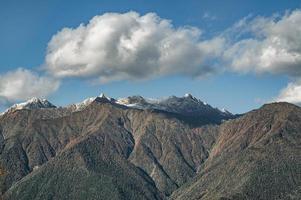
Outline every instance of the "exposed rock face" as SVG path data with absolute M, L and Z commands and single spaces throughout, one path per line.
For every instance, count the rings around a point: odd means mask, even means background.
M 5 199 L 142 199 L 264 199 L 291 199 L 300 197 L 301 145 L 301 108 L 285 103 L 267 105 L 258 110 L 252 111 L 245 115 L 233 120 L 226 121 L 221 125 L 212 123 L 200 126 L 193 126 L 185 120 L 185 115 L 176 115 L 172 113 L 146 109 L 133 109 L 116 103 L 112 100 L 105 97 L 98 97 L 79 110 L 75 111 L 69 108 L 35 109 L 15 110 L 0 117 L 0 187 Z

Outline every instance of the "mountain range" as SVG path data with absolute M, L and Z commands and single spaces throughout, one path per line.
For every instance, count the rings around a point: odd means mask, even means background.
M 45 99 L 34 98 L 24 103 L 14 105 L 0 115 L 0 188 L 3 199 L 13 200 L 68 199 L 185 199 L 220 200 L 257 199 L 301 199 L 301 108 L 295 105 L 282 102 L 268 104 L 241 115 L 234 115 L 228 111 L 215 108 L 189 94 L 179 97 L 173 96 L 163 99 L 149 99 L 138 96 L 116 99 L 110 98 L 103 95 L 89 98 L 80 103 L 64 107 L 57 107 Z

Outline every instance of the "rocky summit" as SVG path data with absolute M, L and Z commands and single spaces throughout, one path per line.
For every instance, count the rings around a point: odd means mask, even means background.
M 209 200 L 240 200 L 301 199 L 301 108 L 292 104 L 284 103 L 273 103 L 264 105 L 260 108 L 241 115 L 235 115 L 227 111 L 212 107 L 189 94 L 179 97 L 174 96 L 163 99 L 150 99 L 139 96 L 116 99 L 110 98 L 103 95 L 89 98 L 82 102 L 65 107 L 57 107 L 47 101 L 36 98 L 10 108 L 0 116 L 0 187 L 2 199 L 13 200 L 39 200 L 43 199 L 62 200 L 108 199 L 112 200 L 127 199 L 190 200 L 194 199 Z

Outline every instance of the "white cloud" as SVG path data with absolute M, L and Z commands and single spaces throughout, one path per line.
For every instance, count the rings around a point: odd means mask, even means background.
M 14 71 L 10 71 L 4 74 L 0 75 L 0 103 L 4 104 L 11 103 L 22 100 L 26 100 L 33 97 L 46 97 L 57 90 L 60 84 L 58 80 L 48 77 L 44 76 L 40 76 L 36 73 L 26 69 L 20 68 Z
M 275 15 L 271 17 L 259 17 L 253 18 L 249 16 L 241 20 L 223 34 L 223 36 L 227 42 L 227 47 L 223 56 L 224 60 L 231 70 L 238 72 L 249 73 L 247 72 L 264 73 L 279 74 L 287 76 L 297 80 L 301 80 L 301 10 L 295 10 L 291 12 L 287 12 L 283 15 Z M 273 100 L 278 101 L 284 101 L 294 103 L 301 103 L 301 81 L 296 81 L 288 84 L 287 87 L 280 91 L 279 95 Z
M 129 12 L 124 14 L 112 13 L 108 13 L 95 17 L 86 25 L 82 24 L 76 28 L 65 28 L 53 36 L 48 45 L 48 49 L 46 59 L 46 68 L 49 73 L 57 77 L 66 77 L 95 78 L 102 82 L 127 79 L 132 80 L 146 79 L 165 75 L 180 74 L 193 77 L 200 77 L 211 73 L 216 69 L 209 65 L 211 58 L 221 53 L 225 41 L 219 37 L 212 40 L 206 41 L 201 41 L 201 30 L 194 27 L 183 27 L 175 28 L 169 20 L 163 19 L 158 16 L 154 13 L 149 13 L 142 16 L 135 12 Z
M 276 99 L 276 101 L 281 102 L 288 102 L 292 103 L 299 104 L 301 103 L 301 82 L 299 81 L 295 81 L 297 82 L 292 82 L 287 85 L 287 87 L 282 90 L 281 90 L 279 95 Z
M 174 27 L 171 21 L 161 18 L 154 13 L 149 13 L 142 16 L 135 12 L 130 12 L 122 14 L 116 13 L 108 13 L 94 17 L 86 24 L 82 24 L 75 28 L 65 28 L 54 35 L 48 45 L 45 61 L 45 68 L 49 75 L 55 77 L 41 76 L 28 70 L 20 69 L 0 76 L 0 102 L 11 102 L 26 99 L 35 96 L 45 97 L 58 89 L 60 83 L 58 79 L 69 77 L 87 78 L 99 82 L 107 82 L 117 80 L 142 80 L 161 76 L 179 74 L 192 77 L 201 77 L 227 69 L 231 71 L 248 73 L 252 72 L 263 73 L 282 74 L 301 81 L 301 10 L 296 10 L 282 15 L 275 15 L 271 17 L 254 17 L 249 16 L 241 20 L 222 34 L 211 39 L 203 39 L 201 30 L 195 27 L 184 26 L 180 27 Z M 297 81 L 288 84 L 280 93 L 276 100 L 297 103 L 301 103 L 301 82 Z M 208 19 L 210 15 L 206 12 L 203 17 Z
M 226 50 L 224 54 L 225 59 L 233 70 L 241 72 L 248 72 L 253 71 L 257 73 L 271 73 L 282 74 L 292 76 L 300 76 L 301 74 L 301 10 L 296 10 L 292 12 L 287 12 L 284 16 L 275 15 L 270 18 L 258 17 L 254 19 L 246 18 L 238 22 L 233 28 L 233 33 L 243 36 L 238 41 L 230 43 L 231 44 Z M 233 35 L 232 39 L 236 37 Z

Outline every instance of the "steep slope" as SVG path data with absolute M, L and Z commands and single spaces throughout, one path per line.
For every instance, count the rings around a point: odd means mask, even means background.
M 109 157 L 110 161 L 99 159 L 98 156 L 90 156 L 91 151 L 97 151 L 93 149 L 86 150 L 78 152 L 70 152 L 62 154 L 24 178 L 19 182 L 12 186 L 5 194 L 4 199 L 19 200 L 29 200 L 52 199 L 66 200 L 73 199 L 81 199 L 85 200 L 90 199 L 157 199 L 163 199 L 163 195 L 160 195 L 153 182 L 150 178 L 141 171 L 128 163 L 125 160 L 114 157 Z
M 8 189 L 11 185 L 25 176 L 27 176 L 11 188 L 7 193 L 6 199 L 35 199 L 46 198 L 44 195 L 48 195 L 47 198 L 64 199 L 94 199 L 95 195 L 100 198 L 105 199 L 105 195 L 114 199 L 162 199 L 160 193 L 156 188 L 152 180 L 144 173 L 126 160 L 134 145 L 133 139 L 130 133 L 118 124 L 118 115 L 113 116 L 113 112 L 120 112 L 109 104 L 102 104 L 95 102 L 85 110 L 62 118 L 38 120 L 33 118 L 28 118 L 28 112 L 36 112 L 36 110 L 29 111 L 27 110 L 18 111 L 14 114 L 24 115 L 24 119 L 28 119 L 27 121 L 15 126 L 12 133 L 3 125 L 5 140 L 3 150 L 1 156 L 1 165 L 6 173 L 2 178 L 3 182 L 3 190 Z M 50 193 L 39 193 L 42 188 Z M 95 188 L 90 187 L 90 183 L 94 183 Z M 89 187 L 93 192 L 85 192 Z M 60 183 L 58 186 L 56 180 Z M 78 187 L 83 189 L 78 190 Z
M 208 123 L 201 126 L 191 126 L 190 116 L 201 116 L 203 109 L 195 113 L 184 106 L 187 113 L 178 113 L 155 109 L 145 109 L 122 105 L 118 102 L 102 95 L 77 107 L 57 108 L 31 108 L 17 109 L 0 116 L 0 188 L 5 199 L 129 199 L 265 199 L 300 199 L 301 171 L 301 108 L 290 104 L 282 103 L 271 104 L 250 112 L 236 119 L 225 121 L 221 125 Z M 167 103 L 171 107 L 176 106 L 179 110 L 183 103 Z M 192 101 L 196 101 L 190 96 L 183 97 L 185 102 Z M 178 98 L 174 102 L 182 102 Z
M 226 122 L 220 128 L 220 133 L 207 161 L 197 177 L 192 181 L 173 193 L 172 199 L 232 199 L 301 199 L 301 108 L 287 103 L 275 103 L 266 105 L 259 109 L 251 112 L 237 119 Z
M 135 146 L 129 158 L 130 161 L 144 170 L 155 182 L 159 190 L 169 195 L 176 189 L 182 185 L 191 178 L 195 176 L 200 166 L 207 158 L 211 147 L 215 140 L 217 130 L 216 126 L 206 126 L 199 128 L 191 129 L 188 125 L 184 124 L 175 118 L 169 118 L 168 115 L 152 113 L 146 112 L 130 113 L 129 118 L 131 123 L 130 125 L 135 141 Z
M 137 199 L 145 199 L 162 198 L 162 193 L 168 195 L 195 175 L 200 165 L 207 159 L 209 150 L 214 142 L 216 135 L 211 133 L 216 132 L 217 128 L 213 126 L 192 129 L 169 113 L 155 112 L 148 110 L 131 109 L 102 98 L 98 98 L 83 109 L 64 115 L 48 116 L 41 117 L 45 110 L 34 109 L 17 110 L 5 115 L 0 118 L 1 136 L 1 142 L 0 165 L 3 173 L 0 179 L 1 192 L 6 192 L 6 199 L 36 199 L 41 198 L 39 191 L 43 188 L 59 195 L 63 190 L 66 196 L 85 190 L 76 190 L 77 186 L 84 188 L 88 187 L 87 183 L 94 177 L 107 177 L 107 179 L 101 179 L 94 183 L 103 186 L 99 192 L 105 190 L 112 195 L 116 192 L 111 188 L 120 188 L 120 194 L 111 198 L 124 199 L 123 193 L 132 194 L 141 193 L 145 196 L 137 196 Z M 64 186 L 69 184 L 69 188 L 63 188 L 53 187 L 52 176 L 61 178 L 59 183 Z M 93 149 L 93 153 L 75 153 L 84 151 L 88 147 Z M 102 195 L 97 192 L 85 197 L 92 200 L 95 195 Z M 73 178 L 78 175 L 82 185 Z M 49 195 L 56 200 L 62 196 Z M 24 195 L 25 191 L 31 191 L 29 196 Z M 48 112 L 56 112 L 55 108 Z M 78 164 L 77 160 L 85 160 Z
M 125 159 L 128 155 L 133 145 L 133 141 L 129 133 L 122 129 L 108 132 L 106 125 L 101 127 L 95 127 L 96 130 L 79 138 L 70 141 L 58 155 L 45 164 L 33 170 L 34 171 L 11 187 L 6 193 L 4 197 L 11 200 L 18 199 L 22 200 L 57 199 L 61 200 L 66 199 L 147 199 L 162 199 L 164 196 L 160 194 L 152 180 L 142 171 L 130 163 Z M 109 123 L 110 119 L 105 119 L 105 123 Z

